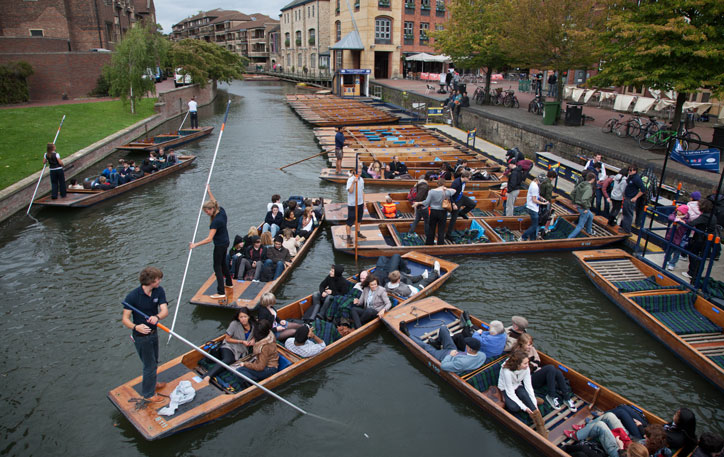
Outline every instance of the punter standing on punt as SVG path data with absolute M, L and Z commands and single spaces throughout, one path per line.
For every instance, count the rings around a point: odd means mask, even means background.
M 188 103 L 188 108 L 189 108 L 191 128 L 196 129 L 198 128 L 198 105 L 196 101 L 194 96 Z
M 336 173 L 341 175 L 341 171 L 343 156 L 343 148 L 346 140 L 343 132 L 343 128 L 340 126 L 336 129 L 337 131 L 335 137 L 335 146 L 336 168 Z
M 160 269 L 153 267 L 146 267 L 140 272 L 139 279 L 141 285 L 129 293 L 125 299 L 122 320 L 124 326 L 133 330 L 132 337 L 139 356 L 143 364 L 142 396 L 147 402 L 163 402 L 166 398 L 154 392 L 164 387 L 166 383 L 157 383 L 156 380 L 159 355 L 158 336 L 156 324 L 168 315 L 167 302 L 164 289 L 160 285 L 163 274 Z M 128 304 L 149 316 L 148 320 L 136 311 L 132 311 Z
M 46 152 L 43 159 L 43 164 L 47 163 L 49 167 L 51 184 L 51 199 L 56 200 L 59 192 L 61 198 L 66 198 L 66 186 L 63 167 L 63 163 L 59 155 L 56 151 L 56 145 L 48 142 Z
M 195 243 L 189 243 L 190 250 L 213 241 L 214 246 L 213 255 L 213 268 L 217 281 L 217 294 L 211 295 L 210 298 L 215 299 L 220 299 L 225 297 L 225 285 L 230 288 L 233 287 L 233 284 L 228 264 L 225 260 L 230 241 L 227 229 L 227 216 L 224 209 L 219 205 L 208 187 L 207 189 L 210 199 L 203 204 L 203 210 L 211 219 L 209 230 L 209 235 L 204 239 Z

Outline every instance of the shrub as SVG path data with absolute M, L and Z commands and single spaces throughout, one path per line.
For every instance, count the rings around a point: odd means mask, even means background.
M 0 104 L 9 104 L 27 102 L 29 99 L 29 92 L 27 78 L 32 75 L 34 71 L 31 65 L 24 61 L 18 61 L 9 63 L 4 65 L 0 65 Z
M 96 87 L 89 93 L 90 96 L 97 97 L 105 97 L 109 96 L 110 84 L 108 80 L 105 76 L 105 73 L 102 73 L 98 78 L 96 83 Z

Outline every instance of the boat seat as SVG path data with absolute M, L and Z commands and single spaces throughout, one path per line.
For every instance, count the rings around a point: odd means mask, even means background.
M 637 296 L 628 297 L 654 316 L 658 320 L 679 335 L 706 333 L 721 333 L 722 329 L 698 312 L 694 307 L 694 303 L 696 299 L 696 294 L 692 292 L 681 294 L 672 294 Z
M 612 281 L 613 285 L 618 288 L 618 291 L 622 293 L 664 289 L 684 290 L 685 286 L 681 285 L 665 286 L 660 285 L 655 281 L 655 276 L 651 276 L 641 280 L 619 281 Z

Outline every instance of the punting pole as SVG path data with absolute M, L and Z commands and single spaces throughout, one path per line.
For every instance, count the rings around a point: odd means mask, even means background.
M 225 127 L 231 103 L 231 99 L 228 99 L 226 110 L 214 153 L 204 189 L 198 214 L 192 237 L 192 243 L 195 242 L 196 233 L 199 225 L 203 207 L 206 197 L 207 192 L 217 156 L 218 151 Z M 167 344 L 170 342 L 171 338 L 174 334 L 173 332 L 179 309 L 182 303 L 181 299 L 189 266 L 191 257 L 193 250 L 189 249 L 187 259 L 179 293 L 177 303 Z
M 282 170 L 288 167 L 305 161 L 322 155 L 326 153 L 328 151 L 323 151 L 319 153 L 308 157 L 298 161 L 285 165 L 279 168 L 279 170 Z
M 294 409 L 304 415 L 308 415 L 309 413 L 302 409 L 246 376 L 207 352 L 203 350 L 172 330 L 168 328 L 159 322 L 156 326 L 169 333 L 170 336 L 174 336 L 181 341 L 203 355 L 205 357 L 212 360 L 222 366 L 227 370 L 246 381 L 261 389 L 270 395 L 286 404 Z M 147 319 L 150 317 L 125 301 L 124 300 L 123 305 L 126 306 Z
M 181 125 L 180 125 L 177 133 L 181 134 L 180 133 L 180 131 L 184 124 L 188 116 L 189 116 L 190 110 L 188 110 L 183 120 L 182 121 Z
M 28 208 L 25 215 L 29 215 L 29 213 L 35 198 L 46 167 L 48 163 L 44 163 L 35 189 Z M 58 137 L 65 119 L 67 115 L 63 115 L 55 136 L 53 143 L 54 145 L 56 142 Z

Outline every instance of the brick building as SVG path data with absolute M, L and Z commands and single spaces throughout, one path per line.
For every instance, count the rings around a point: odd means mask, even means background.
M 294 70 L 301 73 L 306 66 L 308 73 L 314 74 L 329 69 L 330 23 L 330 0 L 296 0 L 284 6 L 281 10 L 280 32 L 282 65 L 286 71 Z
M 446 0 L 402 0 L 401 5 L 403 9 L 402 14 L 403 25 L 401 29 L 402 39 L 402 56 L 405 57 L 424 52 L 430 54 L 436 54 L 434 47 L 434 40 L 428 32 L 443 30 L 444 24 L 448 19 L 449 14 L 446 5 Z M 401 61 L 400 71 L 406 73 L 404 65 L 411 69 L 413 63 Z
M 31 100 L 55 99 L 65 96 L 72 98 L 86 96 L 95 86 L 104 64 L 110 62 L 110 53 L 101 51 L 112 50 L 126 31 L 137 23 L 156 23 L 154 0 L 61 0 L 21 1 L 1 0 L 0 5 L 0 64 L 23 60 L 33 65 L 34 73 L 29 79 Z

